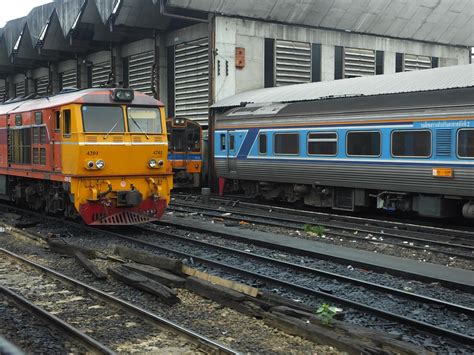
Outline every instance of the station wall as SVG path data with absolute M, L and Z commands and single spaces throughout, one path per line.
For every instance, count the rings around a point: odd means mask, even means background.
M 460 65 L 469 63 L 469 49 L 461 47 L 406 40 L 347 32 L 318 29 L 312 28 L 221 16 L 217 16 L 215 26 L 216 30 L 216 42 L 215 91 L 215 97 L 216 101 L 237 93 L 253 89 L 263 88 L 265 84 L 265 41 L 269 39 L 279 41 L 291 41 L 311 45 L 316 44 L 320 50 L 320 69 L 319 80 L 323 81 L 336 79 L 336 47 L 343 48 L 370 50 L 375 53 L 382 53 L 381 57 L 383 62 L 383 74 L 395 73 L 397 69 L 397 53 L 405 55 L 405 62 L 422 58 L 436 58 L 436 66 Z M 235 47 L 245 48 L 245 67 L 241 69 L 235 69 Z M 219 68 L 219 61 L 233 69 L 226 72 Z M 408 63 L 405 70 L 409 69 Z M 431 67 L 430 63 L 425 64 Z

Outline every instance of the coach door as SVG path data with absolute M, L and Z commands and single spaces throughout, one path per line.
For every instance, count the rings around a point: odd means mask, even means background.
M 228 131 L 227 138 L 228 142 L 227 147 L 227 167 L 228 173 L 236 173 L 237 169 L 237 161 L 236 136 L 236 132 L 230 131 Z

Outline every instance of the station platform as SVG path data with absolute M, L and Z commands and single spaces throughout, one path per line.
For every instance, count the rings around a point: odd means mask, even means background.
M 271 243 L 278 249 L 309 256 L 318 257 L 325 260 L 331 260 L 343 264 L 391 274 L 425 282 L 429 279 L 434 279 L 446 286 L 469 292 L 474 292 L 474 271 L 456 268 L 378 253 L 335 245 L 301 238 L 266 232 L 255 231 L 234 226 L 227 226 L 223 224 L 214 224 L 191 217 L 183 218 L 167 215 L 160 221 L 169 225 L 183 226 L 190 229 L 203 230 L 213 233 L 219 233 L 229 235 L 240 241 L 257 244 Z

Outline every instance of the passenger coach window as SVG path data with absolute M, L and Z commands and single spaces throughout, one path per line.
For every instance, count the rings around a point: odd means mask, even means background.
M 460 129 L 458 132 L 458 141 L 457 146 L 458 152 L 458 156 L 462 158 L 474 158 L 474 129 Z
M 226 136 L 225 134 L 221 134 L 220 137 L 220 146 L 221 150 L 226 150 Z
M 357 132 L 353 131 L 347 133 L 347 155 L 352 156 L 380 156 L 381 150 L 381 137 L 380 132 Z
M 313 155 L 328 155 L 333 156 L 337 154 L 337 133 L 333 132 L 323 133 L 309 133 L 308 138 L 308 154 Z
M 289 134 L 274 134 L 274 153 L 277 154 L 295 155 L 299 153 L 299 135 L 295 133 Z
M 117 106 L 93 106 L 83 105 L 82 108 L 83 123 L 84 127 L 84 132 L 111 133 L 121 133 L 125 132 L 123 109 Z
M 63 113 L 64 121 L 63 130 L 64 128 L 63 135 L 66 136 L 70 136 L 71 134 L 71 111 L 69 110 L 64 110 Z
M 267 135 L 265 134 L 260 134 L 259 137 L 259 154 L 267 154 Z
M 229 137 L 229 150 L 234 150 L 235 148 L 235 138 L 234 134 L 230 134 Z
M 127 111 L 128 115 L 128 121 L 129 131 L 133 133 L 162 133 L 161 117 L 159 109 L 155 108 L 144 108 L 128 107 Z
M 420 157 L 425 158 L 431 156 L 431 132 L 427 130 L 423 131 L 393 131 L 391 138 L 391 149 L 393 157 Z

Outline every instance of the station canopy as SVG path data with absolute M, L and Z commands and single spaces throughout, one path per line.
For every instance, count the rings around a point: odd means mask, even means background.
M 399 38 L 427 41 L 451 45 L 474 46 L 474 7 L 471 0 L 237 0 L 55 0 L 50 3 L 33 8 L 26 17 L 10 20 L 0 31 L 0 80 L 10 74 L 21 73 L 33 68 L 48 67 L 49 63 L 75 58 L 79 55 L 110 49 L 112 43 L 126 43 L 145 38 L 152 38 L 154 34 L 186 27 L 207 20 L 209 13 L 213 13 L 268 21 Z
M 26 72 L 29 68 L 48 67 L 49 62 L 71 59 L 75 59 L 77 54 L 86 54 L 103 50 L 110 50 L 111 44 L 116 43 L 125 43 L 147 38 L 153 38 L 154 34 L 160 31 L 172 30 L 188 26 L 207 19 L 207 17 L 199 18 L 202 14 L 197 14 L 195 21 L 192 16 L 182 17 L 175 16 L 165 3 L 162 7 L 159 0 L 55 0 L 49 3 L 33 8 L 27 16 L 9 21 L 0 30 L 0 79 L 10 74 Z M 181 9 L 185 14 L 186 10 Z
M 259 19 L 301 25 L 384 36 L 433 42 L 453 45 L 474 46 L 474 5 L 472 0 L 237 0 L 168 0 L 168 5 L 186 9 Z

